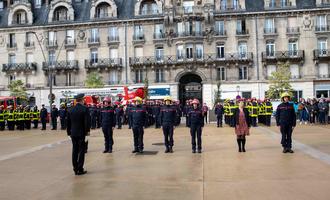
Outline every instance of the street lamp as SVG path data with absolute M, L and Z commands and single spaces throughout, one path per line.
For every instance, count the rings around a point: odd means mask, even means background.
M 38 44 L 40 48 L 41 49 L 45 64 L 48 64 L 48 70 L 49 88 L 49 97 L 48 95 L 49 101 L 50 110 L 51 112 L 52 104 L 52 100 L 53 95 L 52 90 L 52 86 L 53 74 L 52 70 L 55 66 L 58 60 L 59 56 L 60 53 L 62 49 L 67 38 L 73 38 L 70 36 L 66 36 L 66 37 L 63 41 L 61 46 L 60 47 L 58 54 L 55 61 L 51 60 L 53 61 L 51 63 L 47 62 L 47 61 L 44 50 L 42 44 L 41 46 L 42 39 L 39 38 L 36 32 L 32 31 L 28 33 L 34 34 L 38 42 Z
M 239 95 L 240 90 L 240 86 L 238 84 L 236 87 L 237 95 Z

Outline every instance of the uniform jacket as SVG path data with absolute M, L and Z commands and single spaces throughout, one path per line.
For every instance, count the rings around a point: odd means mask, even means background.
M 287 125 L 295 127 L 296 125 L 296 116 L 294 108 L 292 104 L 288 102 L 288 103 L 283 102 L 277 107 L 276 116 L 276 120 L 277 126 Z
M 114 127 L 116 126 L 116 122 L 115 111 L 113 107 L 110 106 L 102 108 L 101 113 L 101 126 L 104 127 Z
M 218 117 L 222 116 L 224 113 L 224 109 L 222 105 L 217 105 L 215 108 L 215 115 Z
M 76 106 L 73 107 L 68 114 L 67 121 L 67 133 L 69 136 L 78 137 L 85 137 L 90 131 L 91 121 L 88 108 L 85 106 L 79 103 L 77 103 Z
M 59 116 L 59 112 L 57 108 L 52 108 L 51 114 L 51 118 L 57 118 Z
M 199 108 L 193 109 L 195 108 L 191 108 L 188 114 L 189 118 L 189 123 L 187 123 L 191 126 L 189 127 L 196 126 L 194 127 L 199 126 L 203 127 L 204 125 L 204 118 L 202 109 L 198 107 Z
M 67 114 L 67 112 L 65 108 L 61 108 L 59 111 L 59 115 L 61 119 L 65 119 Z
M 41 108 L 40 113 L 40 118 L 42 119 L 46 119 L 47 117 L 47 115 L 48 113 L 46 108 Z
M 161 125 L 164 126 L 175 126 L 177 117 L 177 111 L 176 107 L 175 107 L 171 105 L 166 105 L 162 107 L 160 111 L 160 115 Z
M 138 106 L 133 107 L 130 109 L 132 126 L 133 128 L 136 127 L 141 127 L 145 125 L 147 116 L 147 112 L 145 106 L 138 105 Z

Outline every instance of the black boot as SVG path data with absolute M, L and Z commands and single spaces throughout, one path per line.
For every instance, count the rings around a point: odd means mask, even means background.
M 169 153 L 170 152 L 169 147 L 166 147 L 165 153 Z
M 245 138 L 241 140 L 242 142 L 242 151 L 245 152 L 246 152 L 245 148 L 246 140 Z
M 237 139 L 237 143 L 239 148 L 239 150 L 237 151 L 242 152 L 241 143 L 241 139 Z

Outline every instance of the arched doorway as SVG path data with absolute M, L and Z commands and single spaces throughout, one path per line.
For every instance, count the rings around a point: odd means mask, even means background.
M 201 103 L 202 101 L 202 78 L 198 75 L 191 73 L 187 73 L 180 78 L 179 83 L 179 99 L 181 103 L 181 104 L 185 104 L 185 101 L 191 99 L 197 98 Z

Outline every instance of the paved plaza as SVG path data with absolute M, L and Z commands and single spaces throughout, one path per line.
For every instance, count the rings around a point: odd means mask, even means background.
M 203 130 L 203 154 L 192 154 L 191 150 L 189 129 L 182 126 L 175 129 L 175 145 L 173 154 L 164 154 L 163 137 L 160 129 L 148 128 L 145 132 L 145 151 L 143 155 L 131 153 L 132 147 L 132 133 L 126 128 L 115 131 L 114 137 L 115 141 L 113 154 L 103 154 L 103 136 L 101 130 L 92 130 L 85 167 L 89 172 L 83 176 L 74 176 L 71 164 L 71 143 L 64 131 L 48 131 L 33 130 L 21 132 L 0 132 L 0 200 L 57 200 L 76 199 L 97 200 L 102 199 L 125 200 L 165 200 L 169 199 L 178 200 L 260 199 L 280 200 L 291 199 L 308 200 L 329 199 L 330 195 L 330 126 L 317 126 L 299 125 L 294 132 L 295 148 L 295 154 L 283 154 L 280 144 L 278 131 L 276 127 L 267 128 L 261 127 L 251 129 L 251 134 L 247 139 L 247 153 L 238 153 L 234 130 L 228 127 L 222 128 L 216 128 L 214 124 L 209 124 Z

